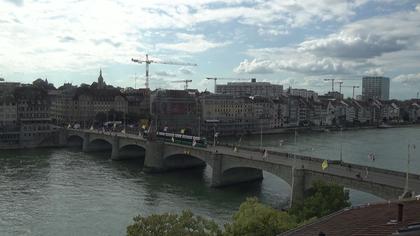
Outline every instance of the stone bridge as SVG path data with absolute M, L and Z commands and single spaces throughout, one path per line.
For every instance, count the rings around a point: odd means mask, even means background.
M 335 183 L 345 187 L 372 194 L 387 200 L 397 199 L 408 193 L 414 194 L 420 192 L 420 176 L 415 174 L 409 174 L 409 192 L 404 192 L 406 173 L 330 160 L 327 168 L 323 171 L 321 166 L 323 159 L 268 150 L 265 156 L 261 149 L 241 147 L 234 151 L 233 147 L 221 146 L 202 148 L 182 145 L 169 142 L 151 141 L 136 135 L 117 133 L 106 133 L 94 131 L 69 129 L 62 131 L 69 145 L 76 141 L 80 144 L 85 152 L 109 149 L 113 160 L 118 160 L 126 156 L 144 156 L 144 171 L 149 172 L 160 172 L 177 169 L 209 165 L 212 170 L 212 177 L 211 184 L 213 188 L 262 179 L 264 171 L 274 174 L 284 180 L 291 188 L 291 203 L 302 201 L 305 191 L 309 189 L 314 181 L 320 180 L 331 183 Z

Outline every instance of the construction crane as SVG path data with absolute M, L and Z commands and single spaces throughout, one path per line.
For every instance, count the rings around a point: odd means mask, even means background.
M 341 95 L 341 92 L 342 84 L 345 82 L 341 81 L 336 81 L 338 82 L 333 82 L 339 84 L 339 92 Z
M 332 92 L 334 92 L 334 83 L 335 79 L 324 79 L 324 81 L 331 81 L 332 87 Z
M 361 86 L 341 86 L 343 87 L 347 87 L 352 88 L 353 92 L 352 90 L 352 97 L 354 100 L 355 92 L 355 88 L 359 88 Z
M 231 78 L 215 77 L 208 77 L 205 79 L 210 80 L 214 80 L 214 93 L 216 93 L 216 88 L 217 82 L 215 81 L 220 80 L 245 80 L 249 81 L 250 79 L 250 78 Z M 252 79 L 250 80 L 254 79 L 256 78 L 251 78 Z
M 176 81 L 172 81 L 172 83 L 182 83 L 180 82 L 185 83 L 184 88 L 186 90 L 188 90 L 188 83 L 192 82 L 192 80 L 180 80 Z
M 131 59 L 133 62 L 138 63 L 140 64 L 145 63 L 146 67 L 146 80 L 145 84 L 146 88 L 149 88 L 149 65 L 153 63 L 158 64 L 178 65 L 187 66 L 197 66 L 197 64 L 191 63 L 174 62 L 166 61 L 158 61 L 150 59 L 149 58 L 148 54 L 146 54 L 146 59 Z

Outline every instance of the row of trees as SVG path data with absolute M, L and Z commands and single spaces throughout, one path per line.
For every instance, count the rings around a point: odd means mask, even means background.
M 239 209 L 233 216 L 231 222 L 224 225 L 223 229 L 213 221 L 199 216 L 195 216 L 190 210 L 184 211 L 180 214 L 174 214 L 168 213 L 160 215 L 138 216 L 134 218 L 134 224 L 127 226 L 127 235 L 130 236 L 161 236 L 178 235 L 201 236 L 232 236 L 241 235 L 266 236 L 275 235 L 308 223 L 318 218 L 332 213 L 343 208 L 351 206 L 350 205 L 348 192 L 344 191 L 343 187 L 333 184 L 327 184 L 323 182 L 315 182 L 302 203 L 294 206 L 287 211 L 280 211 L 259 202 L 257 198 L 249 198 L 241 205 Z

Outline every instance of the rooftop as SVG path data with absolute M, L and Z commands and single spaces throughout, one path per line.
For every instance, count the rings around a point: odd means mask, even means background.
M 420 235 L 420 225 L 417 232 L 415 224 L 420 224 L 420 202 L 419 200 L 410 200 L 408 201 L 381 203 L 347 208 L 327 216 L 319 219 L 314 222 L 284 233 L 280 235 L 287 236 L 297 235 L 302 236 L 315 236 L 322 235 L 321 232 L 328 236 L 336 235 L 345 236 L 377 236 L 392 235 L 400 229 L 400 235 Z M 415 231 L 414 234 L 403 234 L 401 229 L 406 229 L 410 227 L 409 231 Z M 400 212 L 402 217 L 399 221 L 399 203 L 403 206 Z

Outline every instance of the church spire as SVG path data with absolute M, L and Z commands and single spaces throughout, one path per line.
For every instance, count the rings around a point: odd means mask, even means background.
M 104 80 L 102 74 L 102 70 L 100 67 L 100 73 L 98 79 L 98 88 L 104 88 L 105 86 Z

